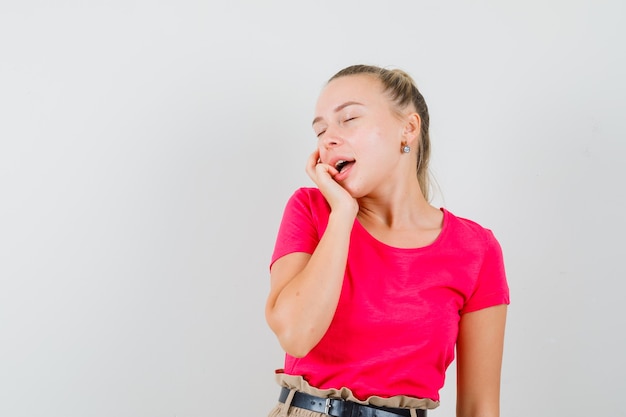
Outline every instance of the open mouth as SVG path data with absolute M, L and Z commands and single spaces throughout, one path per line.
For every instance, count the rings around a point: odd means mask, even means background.
M 340 172 L 355 162 L 354 160 L 350 161 L 346 160 L 338 160 L 335 165 L 335 169 L 339 172 Z

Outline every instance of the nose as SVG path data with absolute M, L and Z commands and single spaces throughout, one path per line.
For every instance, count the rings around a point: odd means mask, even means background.
M 333 126 L 328 126 L 322 137 L 322 146 L 328 149 L 340 145 L 343 141 L 338 128 Z

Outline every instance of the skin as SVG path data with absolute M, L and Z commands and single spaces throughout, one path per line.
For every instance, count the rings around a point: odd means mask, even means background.
M 266 318 L 284 350 L 294 357 L 303 357 L 319 342 L 329 327 L 337 306 L 345 272 L 350 235 L 355 218 L 377 239 L 391 246 L 408 248 L 427 246 L 437 238 L 442 228 L 443 213 L 426 201 L 420 189 L 416 174 L 417 154 L 421 119 L 412 106 L 399 110 L 385 93 L 381 83 L 371 75 L 362 74 L 343 77 L 331 81 L 322 92 L 316 106 L 313 128 L 318 138 L 317 149 L 307 158 L 306 171 L 322 193 L 331 207 L 328 226 L 313 254 L 293 253 L 276 260 L 271 269 L 271 287 L 266 306 Z M 457 417 L 499 417 L 499 392 L 506 306 L 498 306 L 466 314 L 461 318 L 457 351 L 458 388 L 457 393 Z M 339 173 L 335 167 L 337 160 L 355 160 L 353 165 Z M 403 145 L 412 147 L 408 154 L 400 152 Z

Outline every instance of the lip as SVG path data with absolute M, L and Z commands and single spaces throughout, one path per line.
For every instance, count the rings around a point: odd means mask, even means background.
M 347 161 L 352 161 L 352 163 L 347 166 L 339 173 L 333 176 L 333 179 L 338 182 L 341 181 L 347 177 L 353 166 L 356 162 L 355 158 L 346 154 L 337 154 L 333 155 L 326 155 L 331 157 L 326 161 L 324 163 L 334 168 L 338 162 L 342 160 Z
M 355 161 L 351 163 L 340 172 L 333 177 L 335 181 L 339 182 L 345 179 L 349 174 L 356 162 L 357 161 Z
M 354 158 L 347 156 L 337 156 L 335 157 L 334 157 L 327 162 L 327 164 L 333 167 L 335 167 L 337 163 L 338 162 L 342 160 L 347 161 L 354 161 Z

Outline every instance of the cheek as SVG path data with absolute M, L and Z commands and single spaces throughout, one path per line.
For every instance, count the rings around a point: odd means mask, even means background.
M 388 147 L 391 141 L 389 136 L 385 129 L 375 126 L 371 128 L 362 130 L 358 135 L 360 148 L 371 152 L 375 155 L 377 154 L 386 153 L 386 147 Z

